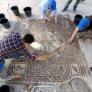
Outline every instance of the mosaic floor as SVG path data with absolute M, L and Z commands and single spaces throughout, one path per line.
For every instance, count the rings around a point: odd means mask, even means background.
M 36 41 L 42 44 L 42 48 L 40 50 L 36 50 L 32 48 L 31 49 L 29 49 L 33 53 L 37 55 L 48 55 L 48 58 L 45 61 L 30 61 L 30 60 L 27 60 L 25 59 L 27 61 L 30 63 L 26 65 L 24 64 L 24 65 L 22 64 L 25 67 L 26 66 L 26 69 L 23 69 L 23 67 L 21 67 L 21 64 L 19 64 L 19 67 L 18 64 L 13 65 L 15 66 L 15 69 L 14 70 L 18 71 L 18 70 L 20 70 L 20 72 L 16 72 L 16 73 L 22 73 L 24 71 L 24 73 L 22 74 L 22 77 L 23 77 L 23 81 L 29 80 L 28 81 L 30 81 L 30 82 L 39 82 L 39 81 L 44 81 L 44 82 L 63 82 L 69 79 L 71 79 L 73 76 L 84 76 L 87 75 L 87 64 L 86 64 L 85 58 L 81 52 L 77 39 L 75 39 L 75 42 L 72 43 L 71 45 L 66 43 L 67 39 L 69 38 L 70 34 L 72 33 L 70 31 L 75 27 L 71 26 L 72 22 L 69 19 L 65 18 L 63 16 L 60 15 L 58 16 L 58 22 L 56 24 L 54 22 L 48 23 L 48 22 L 45 22 L 41 20 L 35 20 L 34 19 L 29 21 L 28 19 L 26 19 L 25 17 L 17 18 L 15 16 L 16 20 L 18 21 L 15 23 L 10 22 L 12 25 L 11 29 L 9 30 L 10 33 L 11 31 L 17 31 L 17 32 L 20 32 L 23 37 L 24 34 L 31 32 L 34 35 Z M 19 69 L 17 70 L 16 67 L 18 67 Z M 20 68 L 23 70 L 20 70 Z
M 76 78 L 72 79 L 70 78 L 74 76 L 85 76 L 87 73 L 87 67 L 86 63 L 85 58 L 81 52 L 80 49 L 79 45 L 76 39 L 75 38 L 76 42 L 72 43 L 71 45 L 67 45 L 66 43 L 66 39 L 67 40 L 71 30 L 72 28 L 73 30 L 74 26 L 71 26 L 71 22 L 62 16 L 61 19 L 59 16 L 58 23 L 59 24 L 44 23 L 43 21 L 39 20 L 40 21 L 36 20 L 28 21 L 28 19 L 26 19 L 24 15 L 20 18 L 16 18 L 13 14 L 10 9 L 11 6 L 15 4 L 19 6 L 20 10 L 20 12 L 24 14 L 23 9 L 26 5 L 32 6 L 34 15 L 35 14 L 38 13 L 38 4 L 39 4 L 41 0 L 27 0 L 27 3 L 26 0 L 6 0 L 0 0 L 0 12 L 1 12 L 5 13 L 7 18 L 9 18 L 11 25 L 11 29 L 8 31 L 2 28 L 1 24 L 0 27 L 0 37 L 1 39 L 2 35 L 7 35 L 8 32 L 12 31 L 16 31 L 21 33 L 21 35 L 23 35 L 30 32 L 34 34 L 36 39 L 36 41 L 40 42 L 43 46 L 40 51 L 32 49 L 30 51 L 36 54 L 44 54 L 49 55 L 49 57 L 46 61 L 42 62 L 26 60 L 26 61 L 30 61 L 29 63 L 25 63 L 21 62 L 17 63 L 15 62 L 8 67 L 6 67 L 6 70 L 8 69 L 9 70 L 4 72 L 4 74 L 8 74 L 7 73 L 11 76 L 15 74 L 19 74 L 21 75 L 23 79 L 19 79 L 10 81 L 6 81 L 7 84 L 11 86 L 11 92 L 62 92 L 92 92 L 86 83 L 88 83 L 82 79 L 78 78 Z M 87 2 L 85 2 L 78 7 L 78 9 L 77 13 L 74 13 L 70 10 L 72 10 L 71 6 L 70 9 L 66 14 L 70 14 L 73 20 L 74 15 L 78 13 L 85 15 L 90 15 L 91 13 L 91 4 Z M 65 0 L 61 2 L 61 0 L 58 0 L 59 8 L 60 13 L 65 4 Z M 82 39 L 84 39 L 89 37 L 89 35 L 85 35 L 86 37 Z M 0 80 L 0 86 L 2 83 L 1 78 Z M 70 81 L 66 82 L 68 79 L 71 79 Z M 5 32 L 5 33 L 2 32 L 6 31 Z M 64 84 L 62 83 L 63 81 L 64 83 Z M 13 65 L 14 67 L 11 66 Z M 86 10 L 85 8 L 86 6 Z M 82 7 L 82 11 L 81 9 Z M 17 66 L 17 70 L 16 68 Z

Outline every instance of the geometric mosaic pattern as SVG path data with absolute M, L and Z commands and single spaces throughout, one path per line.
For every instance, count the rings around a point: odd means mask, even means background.
M 69 37 L 70 33 L 70 32 L 74 27 L 70 24 L 72 24 L 70 20 L 60 15 L 59 17 L 58 15 L 58 22 L 56 24 L 52 22 L 52 23 L 45 22 L 41 20 L 33 20 L 29 21 L 25 19 L 24 20 L 22 19 L 18 20 L 18 21 L 15 25 L 15 29 L 14 27 L 13 31 L 17 31 L 21 33 L 22 36 L 28 32 L 30 32 L 35 36 L 35 40 L 43 45 L 43 46 L 40 50 L 36 50 L 31 48 L 30 50 L 31 52 L 36 54 L 37 55 L 41 55 L 45 54 L 49 55 L 49 58 L 45 61 L 37 61 L 25 60 L 29 62 L 28 66 L 27 64 L 27 68 L 26 71 L 23 77 L 25 77 L 25 80 L 27 80 L 31 82 L 38 82 L 42 81 L 47 82 L 63 82 L 67 80 L 72 78 L 74 76 L 83 76 L 87 75 L 87 65 L 84 57 L 82 53 L 81 52 L 77 39 L 71 44 L 67 44 L 66 42 Z
M 66 19 L 62 16 L 58 16 L 58 22 L 57 24 L 53 23 L 52 24 L 47 22 L 47 23 L 42 22 L 44 21 L 37 20 L 33 20 L 29 22 L 28 23 L 27 27 L 23 25 L 21 20 L 16 23 L 14 32 L 15 30 L 19 31 L 19 32 L 24 35 L 27 32 L 25 31 L 30 32 L 35 36 L 36 41 L 40 42 L 43 46 L 44 47 L 40 49 L 42 50 L 36 51 L 38 50 L 31 49 L 32 52 L 39 55 L 47 54 L 52 56 L 47 60 L 43 62 L 37 61 L 30 61 L 29 59 L 30 64 L 28 64 L 25 74 L 24 73 L 25 78 L 26 78 L 32 82 L 37 82 L 41 81 L 48 82 L 63 82 L 67 80 L 68 79 L 72 78 L 74 76 L 85 76 L 85 75 L 87 72 L 87 67 L 85 59 L 83 56 L 83 54 L 81 53 L 79 45 L 76 39 L 75 40 L 71 45 L 67 44 L 66 42 L 69 36 L 70 31 L 67 29 L 71 29 L 72 30 L 71 23 L 69 23 L 70 21 Z M 27 22 L 28 21 L 23 21 L 23 23 L 26 22 L 25 25 Z M 27 28 L 29 29 L 24 29 Z

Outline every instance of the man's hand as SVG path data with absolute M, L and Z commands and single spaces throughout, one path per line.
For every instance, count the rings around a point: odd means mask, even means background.
M 44 17 L 43 19 L 46 21 L 50 22 L 51 20 L 51 19 L 45 16 Z
M 57 23 L 57 17 L 55 16 L 49 16 L 50 21 L 54 21 L 52 22 Z
M 40 55 L 42 56 L 37 56 L 36 59 L 38 61 L 45 61 L 49 58 L 48 57 L 47 55 Z
M 48 19 L 46 16 L 45 21 L 46 19 L 49 23 L 51 21 L 49 17 Z

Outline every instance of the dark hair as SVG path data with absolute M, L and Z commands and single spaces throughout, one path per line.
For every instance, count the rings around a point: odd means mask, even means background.
M 31 43 L 35 41 L 34 36 L 31 34 L 26 34 L 23 38 L 23 42 L 26 43 L 30 44 Z
M 7 85 L 2 85 L 0 88 L 0 92 L 10 92 L 10 87 Z

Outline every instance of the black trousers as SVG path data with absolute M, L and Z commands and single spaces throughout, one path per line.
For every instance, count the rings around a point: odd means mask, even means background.
M 75 11 L 77 7 L 81 0 L 76 0 L 75 4 L 74 4 L 73 8 Z M 68 8 L 71 3 L 73 0 L 68 0 L 68 1 L 65 6 L 65 8 Z

